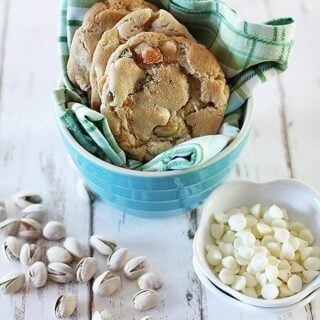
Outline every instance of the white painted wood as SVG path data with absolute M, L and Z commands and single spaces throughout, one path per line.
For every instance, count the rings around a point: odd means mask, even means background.
M 89 234 L 90 222 L 89 208 L 87 204 L 80 203 L 75 190 L 75 184 L 78 178 L 76 174 L 69 168 L 64 150 L 58 135 L 52 109 L 52 101 L 51 92 L 57 82 L 58 74 L 55 34 L 56 30 L 57 2 L 49 0 L 31 1 L 10 0 L 10 14 L 8 18 L 7 35 L 5 50 L 4 70 L 0 111 L 0 197 L 9 200 L 12 194 L 21 188 L 35 188 L 43 195 L 45 203 L 48 208 L 50 218 L 66 222 L 68 234 L 79 238 L 83 243 L 87 243 Z M 44 290 L 29 290 L 25 293 L 20 293 L 11 297 L 0 296 L 1 319 L 34 320 L 54 319 L 52 311 L 53 303 L 60 292 L 73 292 L 77 297 L 79 303 L 77 319 L 88 319 L 89 291 L 86 285 L 71 285 L 63 286 L 49 283 Z M 19 264 L 12 264 L 0 258 L 0 272 L 1 276 L 19 267 Z M 53 245 L 46 241 L 45 246 Z M 17 211 L 10 214 L 17 214 Z
M 192 233 L 196 230 L 197 218 L 194 214 L 164 220 L 146 221 L 127 216 L 98 201 L 90 211 L 90 204 L 79 200 L 74 187 L 79 176 L 67 165 L 67 158 L 58 136 L 52 110 L 51 91 L 58 77 L 55 35 L 58 1 L 31 1 L 10 0 L 0 0 L 0 59 L 4 58 L 0 104 L 0 198 L 9 199 L 10 195 L 21 188 L 32 187 L 40 190 L 49 209 L 50 218 L 64 221 L 67 226 L 68 234 L 77 237 L 87 245 L 92 222 L 93 232 L 106 234 L 117 241 L 119 245 L 131 248 L 135 255 L 146 255 L 150 260 L 154 270 L 164 273 L 165 285 L 161 291 L 162 301 L 159 307 L 151 312 L 141 313 L 133 311 L 130 300 L 137 289 L 136 282 L 123 280 L 121 289 L 112 299 L 92 298 L 87 285 L 58 286 L 51 283 L 43 290 L 33 290 L 10 297 L 0 297 L 1 319 L 54 319 L 51 311 L 53 302 L 58 293 L 66 291 L 73 292 L 78 296 L 78 312 L 72 319 L 90 319 L 90 305 L 99 310 L 107 308 L 114 314 L 116 320 L 139 320 L 141 315 L 152 314 L 158 319 L 199 320 L 256 319 L 254 315 L 247 314 L 242 310 L 227 308 L 221 303 L 216 303 L 214 296 L 202 288 L 192 269 Z M 320 158 L 319 150 L 320 84 L 319 79 L 320 61 L 320 45 L 318 37 L 320 6 L 317 1 L 283 0 L 274 1 L 266 0 L 247 1 L 239 0 L 226 1 L 243 16 L 252 21 L 263 21 L 275 16 L 293 15 L 298 21 L 296 45 L 290 68 L 281 78 L 271 81 L 259 89 L 256 94 L 256 114 L 253 132 L 231 178 L 264 181 L 292 176 L 306 181 L 320 190 L 320 174 L 315 167 Z M 258 317 L 262 320 L 298 320 L 316 319 L 320 317 L 319 298 L 309 306 L 290 314 L 276 316 Z M 0 276 L 19 266 L 0 259 Z M 96 254 L 99 262 L 99 273 L 106 269 L 105 259 Z M 17 210 L 10 206 L 10 215 L 18 214 Z
M 6 38 L 7 30 L 7 19 L 9 12 L 9 1 L 5 0 L 4 0 L 0 2 L 0 94 L 1 92 L 1 80 L 3 72 L 3 67 L 4 51 Z
M 253 132 L 236 168 L 232 178 L 241 178 L 259 181 L 268 181 L 273 179 L 295 177 L 303 180 L 307 179 L 307 174 L 312 172 L 310 182 L 319 180 L 320 174 L 316 174 L 311 165 L 306 165 L 305 151 L 306 139 L 308 139 L 308 149 L 313 152 L 308 159 L 311 163 L 320 158 L 318 148 L 320 131 L 316 121 L 320 111 L 315 101 L 319 101 L 320 91 L 313 95 L 314 99 L 301 88 L 301 82 L 296 80 L 298 75 L 314 78 L 312 88 L 319 86 L 319 75 L 311 70 L 319 70 L 319 62 L 314 58 L 315 52 L 308 52 L 311 56 L 308 60 L 309 69 L 305 67 L 306 47 L 312 43 L 319 56 L 320 44 L 313 36 L 312 26 L 319 25 L 316 19 L 320 7 L 314 8 L 315 2 L 302 3 L 298 1 L 256 1 L 254 5 L 249 1 L 231 0 L 227 1 L 238 13 L 252 21 L 261 22 L 276 16 L 292 16 L 297 19 L 299 31 L 296 36 L 296 45 L 290 68 L 286 73 L 279 78 L 269 82 L 257 90 L 255 95 L 256 107 L 256 114 Z M 257 319 L 255 315 L 251 315 L 239 310 L 225 309 L 223 305 L 214 303 L 214 297 L 206 291 L 209 319 L 228 319 L 241 318 L 249 320 Z M 258 319 L 315 319 L 318 314 L 314 311 L 319 298 L 310 306 L 299 309 L 288 315 L 260 317 Z M 313 110 L 313 112 L 307 112 L 308 121 L 313 124 L 313 134 L 311 138 L 301 107 L 301 100 L 303 100 L 303 110 Z M 305 172 L 298 177 L 295 173 L 295 165 Z M 293 159 L 299 149 L 301 153 L 299 161 Z M 309 81 L 303 80 L 303 87 L 309 87 Z M 310 12 L 314 12 L 314 18 L 310 24 Z M 296 117 L 292 120 L 287 118 L 294 112 Z M 300 123 L 300 128 L 296 128 L 295 123 Z M 296 145 L 299 140 L 301 144 L 300 148 Z M 302 68 L 310 72 L 302 72 Z M 303 135 L 305 139 L 298 139 Z M 290 99 L 290 104 L 285 101 Z M 306 34 L 310 35 L 306 40 Z
M 108 235 L 112 239 L 116 240 L 120 247 L 130 248 L 135 256 L 143 255 L 148 257 L 154 271 L 159 272 L 164 275 L 165 285 L 160 292 L 162 299 L 158 309 L 143 313 L 133 310 L 131 298 L 139 290 L 136 281 L 127 281 L 124 276 L 121 290 L 110 299 L 96 298 L 94 302 L 95 309 L 102 310 L 106 305 L 117 319 L 126 319 L 125 315 L 133 315 L 128 319 L 138 319 L 144 315 L 153 315 L 158 319 L 201 319 L 201 311 L 200 304 L 201 298 L 198 281 L 193 271 L 192 264 L 192 241 L 189 236 L 194 232 L 194 227 L 190 221 L 190 215 L 161 220 L 144 220 L 131 217 L 117 212 L 101 202 L 97 202 L 94 211 L 94 232 Z M 99 260 L 99 273 L 104 272 L 106 267 L 105 258 L 95 255 Z

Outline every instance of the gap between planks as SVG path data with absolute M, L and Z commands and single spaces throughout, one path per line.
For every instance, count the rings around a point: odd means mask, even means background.
M 89 203 L 89 235 L 88 239 L 89 255 L 91 257 L 93 257 L 94 251 L 90 244 L 90 238 L 93 233 L 94 229 L 94 220 L 95 212 L 94 207 L 95 199 L 90 197 L 90 194 L 89 196 L 90 198 Z M 89 293 L 88 292 L 89 297 L 88 306 L 88 320 L 92 320 L 93 316 L 93 305 L 94 295 L 92 289 L 94 279 L 91 279 L 88 289 Z
M 195 209 L 193 209 L 190 213 L 190 220 L 188 234 L 188 238 L 192 241 L 193 241 L 195 233 L 196 233 L 199 223 L 199 219 L 202 217 L 199 217 L 199 207 Z M 199 293 L 199 311 L 200 319 L 198 320 L 204 320 L 208 319 L 207 315 L 205 315 L 205 305 L 204 307 L 205 296 L 204 292 L 203 287 L 200 281 L 195 274 L 194 276 L 197 282 Z

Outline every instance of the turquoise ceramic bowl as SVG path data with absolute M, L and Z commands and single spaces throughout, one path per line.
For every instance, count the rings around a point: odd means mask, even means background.
M 209 195 L 211 191 L 225 180 L 233 167 L 247 140 L 252 124 L 254 112 L 253 100 L 249 99 L 247 104 L 244 122 L 240 133 L 234 141 L 216 157 L 200 166 L 188 170 L 167 172 L 143 172 L 125 169 L 107 163 L 95 157 L 82 148 L 63 125 L 58 121 L 60 131 L 67 150 L 89 189 L 99 198 L 126 213 L 145 218 L 161 218 L 185 213 L 199 205 Z

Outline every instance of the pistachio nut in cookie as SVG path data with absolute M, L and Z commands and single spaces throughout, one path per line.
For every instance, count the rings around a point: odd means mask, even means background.
M 141 0 L 110 0 L 103 2 L 98 2 L 89 9 L 86 14 L 81 27 L 75 32 L 71 45 L 69 59 L 67 69 L 69 80 L 78 88 L 86 92 L 90 91 L 90 81 L 89 81 L 92 58 L 94 52 L 97 44 L 100 39 L 102 34 L 107 30 L 112 28 L 116 23 L 128 13 L 134 10 L 149 7 L 156 9 L 154 6 Z
M 217 134 L 223 119 L 229 95 L 229 91 L 224 74 L 217 60 L 208 49 L 194 41 L 181 37 L 170 37 L 159 33 L 145 32 L 132 37 L 124 44 L 118 47 L 109 60 L 106 71 L 108 75 L 102 91 L 102 105 L 101 111 L 107 118 L 114 136 L 122 149 L 134 159 L 141 160 L 150 160 L 160 153 L 180 143 L 195 137 Z
M 101 102 L 100 95 L 107 76 L 106 72 L 106 66 L 111 55 L 120 45 L 124 43 L 130 38 L 142 32 L 156 32 L 165 34 L 171 36 L 181 36 L 190 39 L 194 39 L 188 31 L 186 27 L 176 20 L 176 18 L 168 12 L 164 10 L 154 11 L 149 8 L 144 8 L 130 13 L 123 18 L 111 29 L 104 32 L 97 46 L 93 56 L 90 75 L 91 91 L 91 105 L 93 109 L 98 110 L 100 109 Z

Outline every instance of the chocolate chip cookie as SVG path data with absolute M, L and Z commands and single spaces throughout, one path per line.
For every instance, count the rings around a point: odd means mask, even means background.
M 67 70 L 70 81 L 77 87 L 86 92 L 90 90 L 90 73 L 92 58 L 98 42 L 105 31 L 112 28 L 120 20 L 127 14 L 132 11 L 147 7 L 157 10 L 156 7 L 142 0 L 111 0 L 103 2 L 99 2 L 91 7 L 86 14 L 82 25 L 75 33 L 71 46 Z
M 222 70 L 216 58 L 203 46 L 189 39 L 183 37 L 169 36 L 159 33 L 149 32 L 143 32 L 131 38 L 124 44 L 120 45 L 110 57 L 106 71 L 108 76 L 102 90 L 102 105 L 101 112 L 107 117 L 112 131 L 121 148 L 133 158 L 139 160 L 150 160 L 160 153 L 182 142 L 195 137 L 217 133 L 222 122 L 229 95 L 229 90 Z
M 137 10 L 128 14 L 117 23 L 114 28 L 106 31 L 102 36 L 98 44 L 94 53 L 91 67 L 90 80 L 92 90 L 91 93 L 91 106 L 96 110 L 100 109 L 101 102 L 100 97 L 102 88 L 104 84 L 107 75 L 105 71 L 109 59 L 111 55 L 120 45 L 124 43 L 130 38 L 140 33 L 145 31 L 162 33 L 171 36 L 182 36 L 189 39 L 193 39 L 187 28 L 175 19 L 169 12 L 162 10 L 155 12 L 151 9 L 145 8 L 146 9 Z

